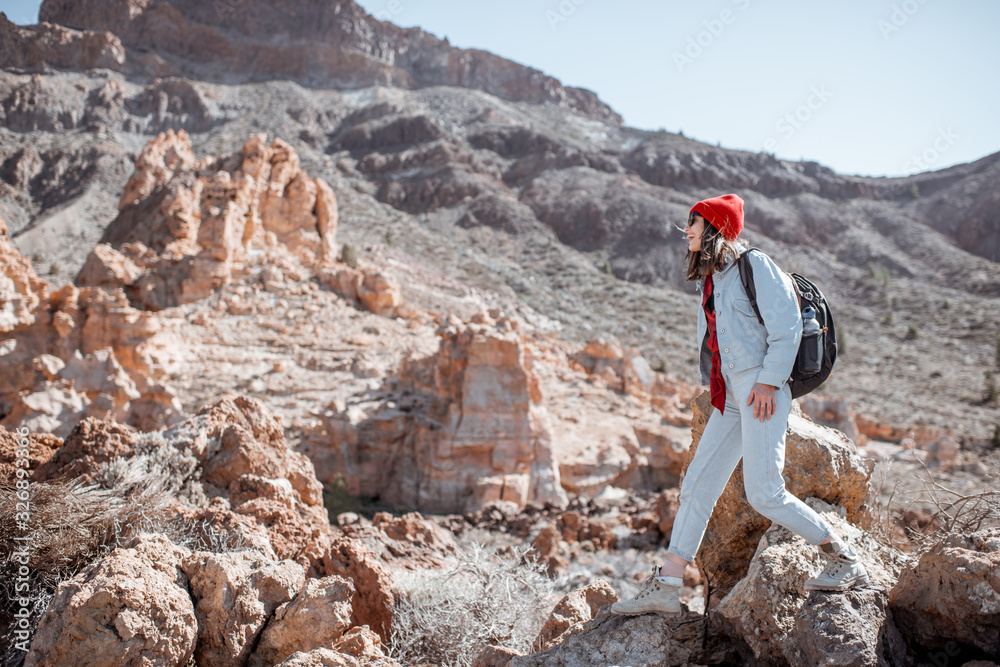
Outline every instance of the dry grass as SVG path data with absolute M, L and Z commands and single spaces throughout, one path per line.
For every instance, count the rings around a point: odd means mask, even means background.
M 461 539 L 457 565 L 443 571 L 419 570 L 398 575 L 395 586 L 398 598 L 388 647 L 389 655 L 405 665 L 431 664 L 446 667 L 468 667 L 486 645 L 492 644 L 528 653 L 552 606 L 554 583 L 546 574 L 546 566 L 526 555 L 530 547 L 513 545 L 502 547 Z M 511 553 L 509 557 L 502 556 L 501 551 Z

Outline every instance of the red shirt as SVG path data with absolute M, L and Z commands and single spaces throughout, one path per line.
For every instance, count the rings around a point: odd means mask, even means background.
M 708 347 L 712 354 L 712 359 L 710 381 L 711 404 L 723 414 L 726 400 L 726 386 L 721 371 L 721 360 L 717 338 L 715 318 L 714 299 L 713 300 L 713 308 L 709 309 L 707 302 L 712 293 L 713 283 L 711 273 L 706 277 L 703 295 L 703 306 L 707 321 Z

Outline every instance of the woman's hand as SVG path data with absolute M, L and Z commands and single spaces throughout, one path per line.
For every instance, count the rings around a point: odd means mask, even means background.
M 775 409 L 775 402 L 774 395 L 777 387 L 770 385 L 757 382 L 754 386 L 748 399 L 747 405 L 753 404 L 754 408 L 754 417 L 763 422 L 773 416 Z

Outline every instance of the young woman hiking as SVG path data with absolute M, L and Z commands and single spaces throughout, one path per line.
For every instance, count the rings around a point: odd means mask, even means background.
M 791 390 L 787 383 L 796 358 L 802 330 L 801 313 L 791 277 L 781 271 L 765 254 L 751 253 L 756 300 L 765 325 L 759 323 L 742 284 L 736 258 L 747 249 L 736 239 L 743 227 L 743 200 L 732 193 L 698 202 L 691 210 L 685 230 L 688 240 L 688 280 L 704 280 L 697 329 L 702 385 L 709 385 L 713 409 L 681 485 L 680 502 L 663 567 L 654 569 L 636 596 L 611 606 L 614 613 L 629 615 L 656 613 L 666 615 L 681 612 L 678 594 L 685 568 L 694 559 L 715 505 L 741 457 L 746 496 L 753 509 L 818 546 L 829 563 L 818 577 L 805 581 L 805 590 L 845 590 L 856 584 L 868 583 L 868 576 L 857 555 L 814 510 L 786 490 L 783 479 L 785 432 L 791 407 Z

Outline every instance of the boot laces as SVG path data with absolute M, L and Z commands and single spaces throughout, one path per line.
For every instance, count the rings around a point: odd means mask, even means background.
M 823 550 L 822 555 L 827 560 L 827 564 L 823 572 L 824 576 L 836 577 L 845 565 L 854 563 L 857 559 L 857 555 L 852 552 L 840 552 L 828 553 Z
M 845 564 L 842 560 L 834 558 L 830 558 L 821 576 L 831 577 L 835 577 L 839 574 L 840 570 Z
M 656 581 L 657 571 L 658 569 L 656 565 L 652 565 L 652 573 L 642 582 L 639 593 L 634 597 L 638 599 L 645 596 L 650 590 L 653 585 Z

